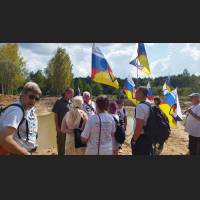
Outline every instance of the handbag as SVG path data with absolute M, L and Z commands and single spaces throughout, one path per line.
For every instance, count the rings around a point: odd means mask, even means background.
M 79 128 L 75 129 L 74 130 L 75 146 L 75 148 L 77 148 L 86 147 L 87 145 L 87 144 L 81 141 L 81 136 L 82 132 L 81 128 L 83 123 L 83 119 L 81 116 L 81 120 L 80 123 Z

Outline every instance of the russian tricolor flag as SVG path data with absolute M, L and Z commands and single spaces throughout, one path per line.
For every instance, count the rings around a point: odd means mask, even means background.
M 92 73 L 91 78 L 93 81 L 107 85 L 109 85 L 116 88 L 117 89 L 119 89 L 119 85 L 117 79 L 114 75 L 111 68 L 108 63 L 100 49 L 94 44 L 93 46 L 92 53 Z

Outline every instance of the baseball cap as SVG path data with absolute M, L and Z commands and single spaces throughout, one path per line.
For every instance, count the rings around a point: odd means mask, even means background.
M 188 96 L 190 97 L 200 97 L 200 94 L 198 93 L 193 93 Z

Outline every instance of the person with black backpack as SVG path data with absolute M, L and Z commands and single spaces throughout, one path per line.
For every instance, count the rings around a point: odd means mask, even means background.
M 135 127 L 133 137 L 131 142 L 132 146 L 132 151 L 133 155 L 153 155 L 153 147 L 152 149 L 153 144 L 163 144 L 168 138 L 170 134 L 170 127 L 168 122 L 160 110 L 157 106 L 153 106 L 149 103 L 146 100 L 148 91 L 146 87 L 141 86 L 137 88 L 135 96 L 136 100 L 140 102 L 140 104 L 136 106 L 135 115 Z
M 36 101 L 39 101 L 41 95 L 41 91 L 39 87 L 36 83 L 32 82 L 25 83 L 25 85 L 20 95 L 20 99 L 14 103 L 4 108 L 0 114 L 0 155 L 30 155 L 36 150 L 37 146 L 36 139 L 37 141 L 38 124 L 37 117 L 35 113 L 35 108 L 34 108 Z

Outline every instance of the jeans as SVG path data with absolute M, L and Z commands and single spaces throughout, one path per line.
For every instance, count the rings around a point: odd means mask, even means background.
M 132 154 L 135 155 L 152 155 L 153 151 L 152 147 L 152 143 L 151 142 L 146 135 L 142 134 L 144 135 L 140 135 L 140 136 L 134 145 L 132 145 Z
M 57 132 L 57 147 L 58 155 L 60 156 L 64 156 L 65 154 L 65 146 L 66 138 L 66 134 L 61 133 Z

